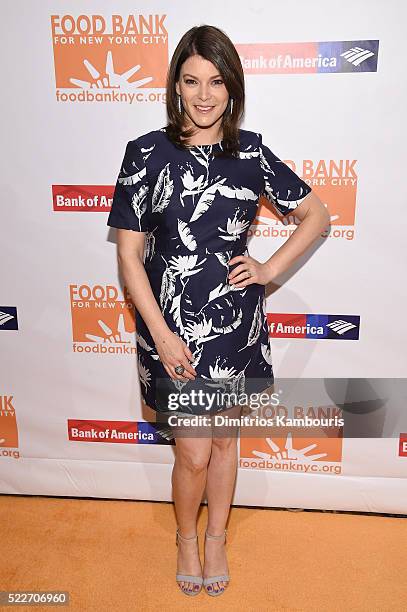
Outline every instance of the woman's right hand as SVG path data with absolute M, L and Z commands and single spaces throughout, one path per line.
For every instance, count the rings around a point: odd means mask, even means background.
M 168 331 L 160 335 L 155 344 L 159 357 L 164 367 L 171 378 L 177 380 L 185 381 L 185 379 L 194 380 L 197 373 L 193 366 L 188 362 L 194 359 L 193 355 L 184 340 L 175 333 L 168 329 Z M 184 373 L 180 375 L 176 373 L 174 368 L 179 364 L 183 365 L 185 369 Z

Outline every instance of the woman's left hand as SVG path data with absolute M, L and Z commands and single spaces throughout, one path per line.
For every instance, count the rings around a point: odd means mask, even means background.
M 273 279 L 273 275 L 269 264 L 259 262 L 250 256 L 238 255 L 229 260 L 229 265 L 241 262 L 228 274 L 229 283 L 239 288 L 241 288 L 254 283 L 265 285 Z

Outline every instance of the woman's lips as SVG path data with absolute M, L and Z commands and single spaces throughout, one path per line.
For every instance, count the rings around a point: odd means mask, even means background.
M 214 107 L 212 106 L 201 106 L 195 105 L 195 107 L 197 110 L 199 112 L 203 114 L 207 114 L 211 112 L 212 111 Z

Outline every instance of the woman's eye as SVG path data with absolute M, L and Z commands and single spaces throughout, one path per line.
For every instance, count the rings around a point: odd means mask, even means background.
M 193 84 L 197 82 L 193 79 L 185 79 L 185 81 L 183 81 L 187 84 Z M 223 80 L 221 79 L 217 79 L 213 81 L 213 83 L 219 85 L 223 84 Z

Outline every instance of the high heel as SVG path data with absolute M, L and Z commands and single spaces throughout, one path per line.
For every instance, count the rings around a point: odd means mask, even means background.
M 203 579 L 202 574 L 198 576 L 194 575 L 176 574 L 176 580 L 182 592 L 188 595 L 193 596 L 199 594 L 202 589 Z M 189 541 L 197 539 L 198 535 L 188 538 L 181 536 L 178 529 L 176 531 L 176 544 L 178 547 L 178 540 Z M 195 585 L 193 590 L 188 590 L 187 586 L 181 586 L 178 582 L 187 582 L 191 583 Z M 196 585 L 199 585 L 198 589 Z
M 212 596 L 216 596 L 221 594 L 225 591 L 227 587 L 230 580 L 230 576 L 228 572 L 227 574 L 205 577 L 203 579 L 203 585 L 207 594 Z M 227 529 L 225 529 L 223 534 L 216 536 L 210 535 L 205 529 L 205 537 L 209 539 L 219 540 L 223 538 L 226 545 L 226 539 Z M 214 591 L 212 585 L 217 582 L 225 582 L 228 584 L 225 586 L 221 587 L 216 591 Z M 209 585 L 209 591 L 208 587 Z

